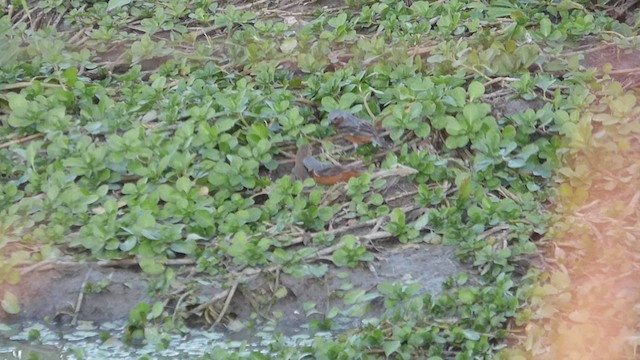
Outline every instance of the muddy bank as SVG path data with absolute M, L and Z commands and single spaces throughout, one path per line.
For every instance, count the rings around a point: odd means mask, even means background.
M 273 313 L 283 314 L 277 321 L 284 329 L 296 328 L 308 323 L 303 304 L 314 302 L 318 311 L 322 312 L 335 306 L 344 307 L 343 301 L 338 295 L 346 289 L 362 289 L 372 293 L 380 283 L 398 281 L 419 283 L 424 293 L 439 294 L 442 290 L 442 284 L 448 277 L 467 270 L 453 258 L 453 248 L 437 245 L 411 244 L 379 252 L 371 264 L 351 269 L 330 266 L 326 275 L 318 278 L 297 278 L 284 274 L 279 275 L 279 282 L 286 290 L 286 294 L 268 306 L 264 306 L 255 298 L 272 292 L 273 277 L 268 274 L 261 274 L 248 283 L 242 284 L 243 290 L 235 292 L 225 313 L 225 319 L 247 320 L 258 311 L 269 319 Z M 175 310 L 179 291 L 152 295 L 151 288 L 159 279 L 142 273 L 137 267 L 107 267 L 94 264 L 65 264 L 45 267 L 25 274 L 20 284 L 5 288 L 18 296 L 22 311 L 16 315 L 10 315 L 0 310 L 2 322 L 11 323 L 26 321 L 44 321 L 56 324 L 68 324 L 77 321 L 107 322 L 127 319 L 132 308 L 140 302 L 166 301 L 165 311 L 170 313 Z M 189 265 L 175 268 L 177 274 L 176 283 L 195 286 L 192 299 L 200 299 L 204 302 L 215 297 L 226 289 L 213 277 L 193 273 Z M 381 302 L 372 301 L 371 307 L 372 313 L 379 313 L 382 309 Z M 191 309 L 199 304 L 191 303 Z

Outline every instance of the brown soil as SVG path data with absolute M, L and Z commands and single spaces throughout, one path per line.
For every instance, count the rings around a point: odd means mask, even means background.
M 620 48 L 612 44 L 600 44 L 595 42 L 590 44 L 588 49 L 585 50 L 583 65 L 589 68 L 595 68 L 600 71 L 605 72 L 613 79 L 621 83 L 626 88 L 635 88 L 640 86 L 640 52 L 637 50 Z M 611 71 L 603 71 L 604 65 L 611 65 Z
M 335 296 L 346 284 L 373 292 L 380 283 L 395 281 L 410 281 L 419 283 L 424 293 L 439 294 L 442 290 L 442 284 L 447 278 L 467 269 L 453 259 L 453 248 L 444 246 L 421 244 L 413 244 L 382 250 L 368 268 L 360 267 L 353 269 L 331 267 L 323 278 L 305 278 L 299 279 L 283 274 L 279 277 L 280 284 L 287 288 L 287 295 L 273 304 L 269 311 L 266 307 L 254 308 L 256 300 L 247 298 L 270 292 L 269 287 L 274 285 L 270 276 L 259 276 L 241 291 L 236 292 L 227 311 L 227 317 L 245 321 L 257 310 L 268 316 L 275 311 L 284 314 L 278 322 L 283 329 L 293 330 L 308 322 L 302 305 L 307 302 L 316 303 L 316 309 L 323 311 L 335 306 L 343 307 L 342 300 Z M 49 320 L 56 325 L 70 323 L 75 316 L 78 321 L 108 322 L 126 319 L 131 309 L 139 302 L 152 303 L 162 298 L 147 295 L 150 277 L 133 268 L 104 267 L 88 264 L 64 265 L 54 265 L 42 271 L 37 270 L 25 274 L 20 284 L 6 288 L 16 294 L 20 299 L 22 310 L 18 315 L 10 315 L 0 311 L 1 322 L 12 323 L 30 320 L 38 321 Z M 196 291 L 198 297 L 204 299 L 213 298 L 223 290 L 217 285 L 199 285 Z M 88 284 L 94 286 L 102 282 L 108 283 L 99 293 L 83 293 L 82 300 L 78 301 L 82 288 Z M 373 301 L 372 311 L 379 314 L 382 309 L 382 303 Z M 198 274 L 200 281 L 216 283 L 214 278 Z M 170 302 L 165 309 L 171 311 L 175 303 Z M 188 277 L 178 277 L 178 282 L 187 281 Z M 189 272 L 176 269 L 180 274 Z M 187 266 L 181 270 L 189 270 Z

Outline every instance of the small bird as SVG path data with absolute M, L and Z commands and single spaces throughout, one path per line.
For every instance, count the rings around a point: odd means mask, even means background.
M 383 148 L 389 148 L 392 146 L 379 135 L 377 130 L 369 123 L 343 110 L 334 110 L 329 113 L 328 117 L 331 122 L 337 129 L 338 133 L 344 136 L 348 140 L 354 143 L 355 145 L 362 144 L 372 143 Z
M 352 169 L 347 169 L 341 166 L 326 162 L 321 162 L 312 156 L 308 156 L 302 162 L 317 184 L 324 185 L 332 185 L 341 182 L 346 182 L 351 178 L 360 175 L 360 172 Z

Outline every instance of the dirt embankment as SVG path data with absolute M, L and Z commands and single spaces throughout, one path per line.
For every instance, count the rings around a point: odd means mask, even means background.
M 67 324 L 79 320 L 99 322 L 122 320 L 127 318 L 131 309 L 140 302 L 152 303 L 169 299 L 165 311 L 174 311 L 176 304 L 176 293 L 151 296 L 150 285 L 158 278 L 151 278 L 134 267 L 110 267 L 87 264 L 65 264 L 51 264 L 27 273 L 19 284 L 6 289 L 16 294 L 20 300 L 21 312 L 15 316 L 1 312 L 2 322 L 39 321 L 47 320 L 57 324 Z M 334 306 L 342 306 L 344 302 L 335 294 L 347 285 L 373 292 L 380 283 L 395 281 L 412 281 L 420 284 L 424 292 L 439 294 L 442 290 L 442 284 L 448 277 L 465 270 L 453 257 L 453 248 L 438 245 L 415 244 L 381 251 L 367 268 L 363 266 L 352 269 L 330 267 L 326 275 L 320 278 L 297 278 L 284 274 L 279 275 L 279 283 L 287 289 L 287 294 L 272 305 L 269 312 L 279 311 L 284 317 L 278 321 L 286 330 L 305 324 L 308 320 L 303 309 L 303 303 L 314 302 L 317 309 L 328 309 Z M 248 319 L 253 312 L 266 309 L 256 309 L 254 295 L 268 293 L 273 284 L 271 274 L 261 274 L 234 294 L 226 313 L 229 317 L 241 320 Z M 178 275 L 176 283 L 184 284 L 201 277 L 194 295 L 201 299 L 211 299 L 226 290 L 213 278 L 199 274 L 191 275 L 189 267 L 176 268 Z M 372 312 L 381 312 L 382 304 L 374 301 Z

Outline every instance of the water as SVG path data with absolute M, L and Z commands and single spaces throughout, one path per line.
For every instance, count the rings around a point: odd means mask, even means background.
M 167 347 L 157 344 L 148 344 L 141 346 L 124 345 L 119 339 L 123 336 L 125 323 L 107 323 L 96 325 L 90 322 L 81 322 L 74 328 L 64 330 L 37 323 L 7 326 L 0 323 L 0 360 L 35 359 L 43 360 L 64 359 L 137 359 L 145 355 L 155 359 L 178 359 L 199 357 L 217 347 L 241 354 L 248 354 L 253 351 L 268 352 L 268 345 L 273 342 L 274 332 L 272 328 L 264 327 L 250 336 L 252 342 L 240 341 L 230 341 L 228 334 L 209 331 L 192 330 L 186 335 L 168 335 Z M 313 338 L 303 333 L 285 338 L 285 345 L 298 347 L 310 345 Z M 327 338 L 330 334 L 316 334 Z

